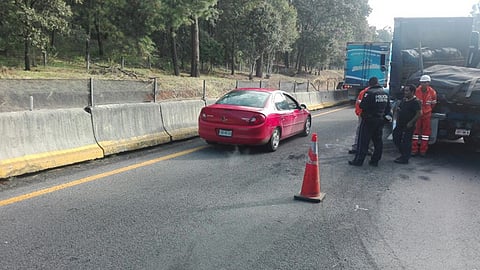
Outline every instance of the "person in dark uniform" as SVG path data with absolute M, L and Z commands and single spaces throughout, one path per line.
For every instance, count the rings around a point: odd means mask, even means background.
M 404 98 L 397 107 L 395 115 L 397 115 L 396 125 L 393 131 L 393 141 L 399 150 L 401 156 L 393 161 L 396 163 L 403 164 L 408 164 L 409 158 L 411 157 L 412 143 L 412 137 L 415 130 L 417 120 L 421 117 L 422 113 L 421 108 L 421 101 L 417 99 L 414 94 L 416 90 L 416 85 L 407 85 L 404 89 Z
M 391 109 L 388 96 L 383 87 L 378 84 L 378 77 L 372 77 L 369 81 L 370 88 L 365 94 L 360 104 L 362 111 L 361 115 L 362 119 L 360 126 L 358 142 L 358 149 L 354 159 L 347 163 L 354 166 L 362 166 L 365 158 L 368 152 L 368 147 L 371 140 L 374 146 L 374 151 L 369 162 L 369 165 L 377 167 L 378 163 L 381 158 L 383 149 L 383 143 L 382 139 L 383 133 L 383 127 L 387 118 L 391 120 Z

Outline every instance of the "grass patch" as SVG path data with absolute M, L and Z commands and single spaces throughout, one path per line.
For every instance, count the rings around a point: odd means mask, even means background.
M 171 72 L 157 69 L 139 68 L 129 68 L 128 66 L 122 69 L 120 65 L 107 62 L 91 63 L 88 71 L 85 62 L 79 58 L 72 60 L 65 60 L 49 58 L 46 66 L 38 65 L 32 66 L 30 71 L 25 71 L 23 67 L 18 66 L 18 61 L 14 61 L 10 58 L 0 57 L 0 79 L 87 79 L 92 78 L 98 80 L 133 80 L 150 81 L 156 78 L 160 89 L 177 92 L 171 96 L 185 97 L 178 92 L 193 92 L 197 93 L 203 90 L 204 84 L 208 91 L 209 95 L 217 97 L 236 86 L 236 81 L 249 81 L 248 72 L 237 72 L 232 76 L 229 70 L 218 68 L 208 74 L 202 74 L 200 78 L 190 77 L 188 73 L 183 73 L 179 76 L 174 76 Z M 333 90 L 337 82 L 342 80 L 343 75 L 343 71 L 335 70 L 326 70 L 314 75 L 310 74 L 296 74 L 292 76 L 280 74 L 272 74 L 268 79 L 264 78 L 255 78 L 252 80 L 257 82 L 262 81 L 262 85 L 269 85 L 267 87 L 278 88 L 279 82 L 291 82 L 304 83 L 309 82 L 312 87 L 312 91 L 319 90 Z

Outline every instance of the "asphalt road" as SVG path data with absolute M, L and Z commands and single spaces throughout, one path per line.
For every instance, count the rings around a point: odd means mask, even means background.
M 313 129 L 318 135 L 321 191 L 327 194 L 323 202 L 316 204 L 292 200 L 301 188 L 307 155 L 311 142 L 309 137 L 300 137 L 281 142 L 279 149 L 271 154 L 256 148 L 210 147 L 198 138 L 114 156 L 108 158 L 0 181 L 0 269 L 473 269 L 480 269 L 480 172 L 480 154 L 471 152 L 462 143 L 440 143 L 431 148 L 427 158 L 413 158 L 408 166 L 392 163 L 398 155 L 390 140 L 385 142 L 384 156 L 377 168 L 369 166 L 355 167 L 346 164 L 353 156 L 346 153 L 352 143 L 356 122 L 352 107 L 346 107 L 314 112 Z

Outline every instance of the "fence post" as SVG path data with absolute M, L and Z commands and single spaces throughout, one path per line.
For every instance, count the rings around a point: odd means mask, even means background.
M 236 80 L 235 83 L 235 88 L 238 89 L 238 80 Z
M 259 83 L 259 87 L 262 88 L 262 80 L 260 80 Z
M 44 49 L 42 52 L 43 62 L 43 66 L 46 67 L 47 63 L 47 53 Z
M 296 91 L 296 81 L 295 79 L 294 84 L 293 93 L 297 92 Z
M 203 80 L 203 89 L 202 98 L 205 102 L 206 100 L 206 80 Z
M 90 81 L 90 106 L 93 107 L 94 105 L 94 90 L 93 79 L 91 76 Z
M 121 58 L 121 69 L 124 69 L 125 65 L 125 59 L 123 55 Z
M 156 100 L 158 88 L 157 83 L 157 79 L 155 76 L 154 81 L 154 91 L 153 96 L 154 94 L 153 99 L 154 103 L 158 102 Z
M 33 96 L 28 97 L 30 98 L 30 111 L 33 111 L 33 103 L 34 99 L 33 101 Z
M 89 72 L 90 68 L 90 54 L 87 54 L 86 59 L 86 71 Z
M 309 88 L 310 82 L 311 81 L 307 80 L 307 90 L 305 91 L 309 92 Z

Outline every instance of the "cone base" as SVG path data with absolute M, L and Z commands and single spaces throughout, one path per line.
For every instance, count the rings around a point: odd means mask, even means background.
M 313 197 L 308 197 L 300 195 L 294 195 L 294 199 L 297 200 L 305 201 L 315 203 L 320 203 L 324 198 L 326 194 L 324 193 L 320 193 L 319 196 Z

